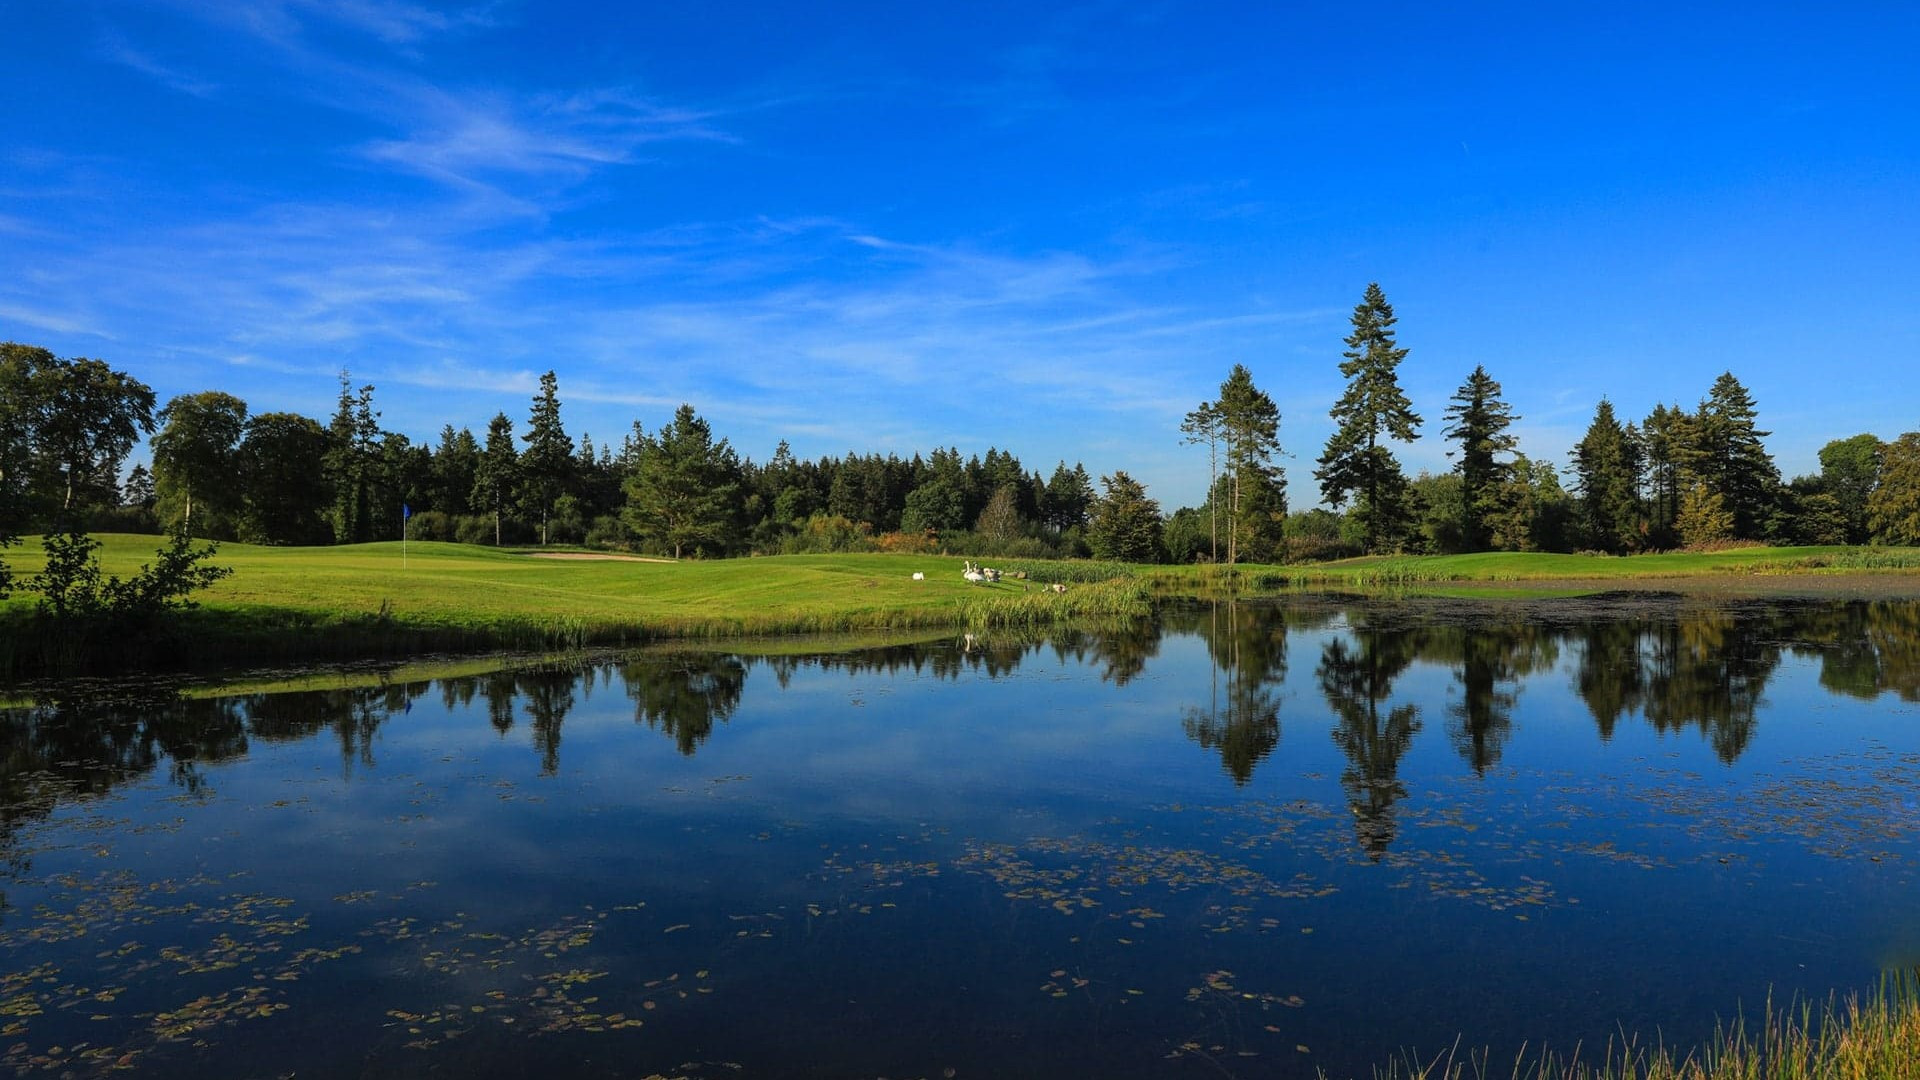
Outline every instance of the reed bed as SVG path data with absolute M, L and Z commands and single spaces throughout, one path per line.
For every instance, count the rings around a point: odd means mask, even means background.
M 1577 1050 L 1566 1055 L 1548 1051 L 1523 1052 L 1511 1064 L 1495 1064 L 1484 1055 L 1453 1049 L 1429 1060 L 1411 1054 L 1374 1070 L 1372 1080 L 1915 1080 L 1920 1077 L 1920 975 L 1894 975 L 1870 995 L 1783 1008 L 1769 1003 L 1751 1023 L 1743 1016 L 1721 1026 L 1713 1038 L 1696 1050 L 1680 1051 L 1662 1046 L 1644 1047 L 1626 1038 L 1591 1056 Z

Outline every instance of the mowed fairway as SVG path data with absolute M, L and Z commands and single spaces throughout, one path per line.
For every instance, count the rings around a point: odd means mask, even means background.
M 482 629 L 512 624 L 564 623 L 584 626 L 596 636 L 621 626 L 648 636 L 686 636 L 924 625 L 962 621 L 963 605 L 994 593 L 1022 593 L 1021 584 L 970 585 L 961 578 L 958 558 L 862 554 L 799 556 L 684 562 L 550 558 L 489 548 L 443 543 L 409 543 L 395 542 L 318 548 L 279 548 L 223 542 L 214 563 L 233 568 L 233 575 L 198 596 L 206 612 L 250 616 L 295 613 L 322 624 L 380 618 L 407 625 Z M 154 558 L 157 536 L 100 535 L 102 570 L 125 577 Z M 6 555 L 21 576 L 41 569 L 40 547 L 32 538 Z M 30 598 L 16 595 L 11 604 L 30 604 Z M 915 570 L 926 573 L 925 581 L 911 580 Z

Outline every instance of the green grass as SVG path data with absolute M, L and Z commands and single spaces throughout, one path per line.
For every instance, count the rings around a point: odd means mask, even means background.
M 1446 556 L 1370 557 L 1296 566 L 1240 568 L 1243 580 L 1263 589 L 1317 586 L 1363 588 L 1475 582 L 1632 582 L 1720 576 L 1873 573 L 1920 571 L 1920 548 L 1859 548 L 1826 546 L 1818 547 L 1750 547 L 1711 552 L 1680 552 L 1627 556 L 1543 553 L 1491 552 Z M 1210 567 L 1157 568 L 1151 576 L 1160 590 L 1205 581 L 1220 571 Z
M 216 561 L 235 573 L 199 596 L 201 607 L 181 620 L 190 659 L 220 660 L 390 655 L 480 649 L 550 650 L 603 645 L 628 646 L 666 639 L 707 639 L 1020 625 L 1148 613 L 1145 594 L 1130 582 L 1078 584 L 1057 595 L 1028 580 L 973 586 L 962 579 L 963 559 L 928 556 L 845 554 L 680 562 L 546 559 L 508 550 L 440 543 L 409 544 L 387 543 L 321 548 L 274 548 L 222 543 Z M 102 534 L 102 570 L 125 578 L 154 557 L 156 537 Z M 23 576 L 39 570 L 43 559 L 36 542 L 7 551 L 8 562 Z M 33 605 L 30 597 L 15 596 L 0 613 L 17 628 Z
M 839 554 L 680 562 L 545 559 L 520 551 L 441 543 L 408 544 L 382 543 L 324 548 L 274 548 L 224 543 L 216 560 L 236 573 L 202 595 L 202 608 L 186 614 L 163 662 L 196 665 L 505 649 L 533 652 L 678 640 L 729 640 L 835 634 L 899 635 L 936 629 L 1032 628 L 1070 621 L 1125 619 L 1147 613 L 1151 596 L 1200 596 L 1223 587 L 1224 570 L 1217 567 L 1142 567 L 1096 562 L 1009 561 L 1002 568 L 1029 576 L 982 587 L 961 580 L 962 559 L 919 555 Z M 1353 560 L 1304 566 L 1239 568 L 1236 587 L 1257 592 L 1335 588 L 1520 595 L 1570 594 L 1643 582 L 1704 578 L 1910 576 L 1919 583 L 1920 550 L 1822 548 L 1742 549 L 1629 557 L 1519 553 Z M 32 638 L 24 629 L 32 598 L 20 595 L 0 605 L 0 670 L 33 670 Z M 156 536 L 100 535 L 103 570 L 125 577 L 155 557 Z M 31 540 L 4 555 L 23 577 L 40 569 L 39 545 Z M 1066 582 L 1063 595 L 1041 587 Z
M 1911 1080 L 1920 1075 L 1920 1001 L 1913 976 L 1893 977 L 1876 994 L 1839 1003 L 1830 1001 L 1820 1008 L 1776 1009 L 1770 1004 L 1752 1024 L 1743 1019 L 1722 1025 L 1716 1036 L 1699 1050 L 1682 1053 L 1665 1047 L 1641 1048 L 1627 1042 L 1586 1053 L 1557 1054 L 1549 1052 L 1524 1054 L 1510 1065 L 1496 1065 L 1481 1056 L 1452 1051 L 1424 1059 L 1414 1054 L 1374 1071 L 1373 1080 L 1760 1080 Z

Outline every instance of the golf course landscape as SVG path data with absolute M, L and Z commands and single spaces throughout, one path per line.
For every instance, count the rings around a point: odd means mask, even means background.
M 272 660 L 390 656 L 420 653 L 641 644 L 654 641 L 1018 626 L 1145 615 L 1153 598 L 1330 590 L 1406 590 L 1491 597 L 1570 595 L 1622 589 L 1698 589 L 1755 593 L 1814 591 L 1830 595 L 1920 594 L 1920 548 L 1766 547 L 1630 556 L 1530 553 L 1360 558 L 1308 565 L 1239 567 L 1231 578 L 1217 565 L 1157 566 L 1075 560 L 1005 560 L 1000 582 L 968 583 L 961 557 L 858 553 L 673 561 L 576 550 L 528 550 L 445 543 L 377 543 L 309 548 L 222 544 L 211 561 L 233 573 L 198 596 L 199 607 L 179 613 L 173 662 L 187 667 Z M 106 534 L 98 555 L 103 574 L 128 578 L 154 559 L 155 536 Z M 36 599 L 18 592 L 0 608 L 9 639 L 29 632 Z M 33 576 L 45 562 L 35 538 L 8 553 L 19 577 Z

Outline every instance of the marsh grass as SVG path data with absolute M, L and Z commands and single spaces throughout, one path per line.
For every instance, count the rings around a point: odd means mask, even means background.
M 1427 1060 L 1412 1054 L 1373 1071 L 1373 1080 L 1916 1080 L 1920 1075 L 1920 975 L 1910 972 L 1889 976 L 1873 994 L 1829 1001 L 1819 1006 L 1776 1007 L 1770 1000 L 1751 1024 L 1744 1016 L 1724 1024 L 1702 1048 L 1681 1052 L 1662 1046 L 1646 1048 L 1627 1038 L 1593 1055 L 1583 1053 L 1523 1052 L 1511 1065 L 1496 1065 L 1483 1055 L 1454 1049 Z

